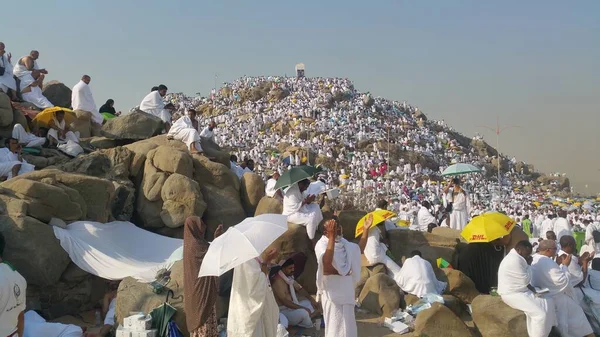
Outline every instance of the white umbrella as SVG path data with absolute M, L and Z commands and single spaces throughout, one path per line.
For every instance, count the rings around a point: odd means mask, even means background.
M 202 263 L 199 273 L 199 277 L 208 276 L 219 276 L 241 264 L 259 256 L 264 250 L 288 229 L 287 222 L 287 216 L 278 214 L 264 214 L 256 217 L 247 218 L 237 225 L 229 228 L 225 233 L 217 238 L 211 243 Z

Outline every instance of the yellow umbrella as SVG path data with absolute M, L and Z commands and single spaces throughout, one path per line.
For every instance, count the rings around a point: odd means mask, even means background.
M 461 233 L 461 236 L 466 239 L 468 243 L 479 242 L 489 242 L 509 234 L 512 230 L 516 223 L 513 219 L 501 213 L 495 212 L 488 212 L 490 213 L 485 213 L 472 219 L 465 227 Z
M 580 202 L 576 202 L 572 204 L 574 205 L 572 206 L 579 207 L 583 204 Z
M 377 210 L 367 214 L 361 218 L 356 225 L 355 236 L 356 237 L 360 236 L 363 232 L 363 227 L 366 220 L 369 214 L 373 214 L 373 220 L 372 227 L 377 225 L 397 215 L 391 211 L 385 210 Z
M 37 114 L 33 120 L 33 123 L 44 127 L 48 127 L 50 123 L 53 119 L 57 111 L 64 111 L 65 113 L 64 118 L 66 126 L 70 124 L 77 119 L 75 113 L 71 110 L 66 108 L 58 107 L 54 107 L 52 108 L 48 108 L 44 110 Z
M 536 201 L 532 203 L 537 207 L 538 207 L 542 204 L 540 202 Z

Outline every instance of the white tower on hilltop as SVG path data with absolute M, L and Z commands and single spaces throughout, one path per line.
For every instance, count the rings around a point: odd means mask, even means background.
M 303 63 L 299 63 L 295 65 L 296 74 L 298 78 L 305 77 L 305 66 Z

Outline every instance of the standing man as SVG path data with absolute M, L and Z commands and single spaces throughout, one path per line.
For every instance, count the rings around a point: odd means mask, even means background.
M 26 297 L 26 290 L 27 284 L 24 278 L 15 270 L 13 266 L 3 260 L 6 243 L 4 236 L 0 232 L 0 336 L 17 337 L 22 337 L 24 329 L 24 316 Z
M 83 75 L 80 81 L 73 87 L 72 92 L 72 98 L 71 98 L 73 110 L 80 110 L 90 112 L 92 116 L 92 122 L 101 126 L 104 120 L 103 116 L 99 112 L 96 106 L 89 84 L 91 81 L 91 77 L 87 75 Z
M 344 239 L 341 234 L 341 228 L 335 220 L 330 220 L 325 223 L 324 234 L 314 247 L 318 265 L 316 280 L 317 288 L 317 296 L 321 298 L 325 325 L 325 337 L 358 337 L 354 310 L 355 304 L 355 285 L 360 281 L 361 259 L 361 252 L 366 244 L 367 235 L 363 235 L 359 246 Z M 372 216 L 369 216 L 363 228 L 367 234 L 372 223 Z
M 279 317 L 279 310 L 268 279 L 268 268 L 269 262 L 275 258 L 277 251 L 275 248 L 263 253 L 264 259 L 256 258 L 248 261 L 234 268 L 233 280 L 229 308 L 229 312 L 227 326 L 227 337 L 276 337 Z
M 523 230 L 527 235 L 530 239 L 531 238 L 534 236 L 532 234 L 533 232 L 531 219 L 530 221 L 529 216 L 530 218 L 529 214 L 525 214 L 522 221 L 522 226 Z
M 573 235 L 572 231 L 571 226 L 568 220 L 566 219 L 567 213 L 565 210 L 559 210 L 558 213 L 558 217 L 554 222 L 553 230 L 557 236 L 557 240 L 560 242 L 561 238 L 566 235 L 572 236 Z
M 184 302 L 187 327 L 191 337 L 210 337 L 217 336 L 216 302 L 218 294 L 218 278 L 211 276 L 198 278 L 199 271 L 206 253 L 209 247 L 209 243 L 205 239 L 206 226 L 198 216 L 191 216 L 186 219 L 184 226 L 184 249 L 183 253 L 184 273 Z M 214 235 L 215 239 L 223 233 L 223 226 L 219 225 L 215 231 Z
M 0 90 L 9 95 L 12 101 L 17 101 L 18 99 L 16 94 L 17 90 L 16 82 L 13 75 L 13 67 L 11 61 L 12 55 L 6 52 L 4 43 L 0 42 Z

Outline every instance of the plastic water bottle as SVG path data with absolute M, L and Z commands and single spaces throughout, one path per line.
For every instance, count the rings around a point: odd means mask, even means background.
M 102 324 L 103 323 L 102 318 L 101 312 L 98 308 L 95 312 L 95 325 L 96 327 L 100 327 Z

